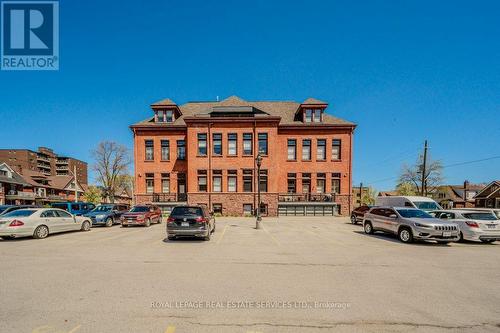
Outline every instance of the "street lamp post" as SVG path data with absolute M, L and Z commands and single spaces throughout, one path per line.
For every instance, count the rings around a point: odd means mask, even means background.
M 260 209 L 261 205 L 260 184 L 260 169 L 262 162 L 262 157 L 259 152 L 256 158 L 257 170 L 257 194 L 258 192 L 257 201 L 256 224 L 256 229 L 261 229 L 261 221 L 262 221 Z

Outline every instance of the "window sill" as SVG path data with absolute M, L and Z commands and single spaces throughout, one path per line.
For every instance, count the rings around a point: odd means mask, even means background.
M 328 160 L 324 159 L 318 159 L 315 161 L 320 162 L 325 162 Z
M 206 158 L 209 156 L 205 155 L 196 155 L 197 158 Z
M 153 160 L 143 160 L 143 162 L 148 163 L 156 162 Z
M 246 158 L 250 157 L 253 157 L 253 154 L 247 155 L 248 154 L 245 154 L 241 156 L 244 157 L 248 157 Z
M 215 154 L 211 156 L 217 158 L 221 158 L 224 156 L 222 155 Z
M 341 159 L 333 159 L 330 161 L 335 162 L 340 162 L 343 160 Z
M 170 162 L 170 159 L 166 160 L 160 160 L 160 162 Z
M 226 157 L 233 158 L 238 157 L 238 155 L 228 155 L 230 154 L 226 155 Z
M 302 160 L 302 162 L 312 162 L 312 160 L 310 159 L 306 160 Z
M 287 162 L 297 162 L 297 159 L 287 159 Z

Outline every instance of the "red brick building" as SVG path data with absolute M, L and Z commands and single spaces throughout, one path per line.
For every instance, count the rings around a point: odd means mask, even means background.
M 206 204 L 213 210 L 224 215 L 239 215 L 252 214 L 257 206 L 257 185 L 261 190 L 263 204 L 261 208 L 264 215 L 331 215 L 339 211 L 342 215 L 348 214 L 352 206 L 352 138 L 355 124 L 326 114 L 327 103 L 314 99 L 308 99 L 302 103 L 288 102 L 246 101 L 233 96 L 219 102 L 189 102 L 183 105 L 178 105 L 168 99 L 152 104 L 153 115 L 147 119 L 131 126 L 134 135 L 135 199 L 137 203 L 153 202 L 168 210 L 179 202 L 193 204 Z M 256 159 L 258 152 L 263 157 L 260 175 L 260 185 L 258 181 Z

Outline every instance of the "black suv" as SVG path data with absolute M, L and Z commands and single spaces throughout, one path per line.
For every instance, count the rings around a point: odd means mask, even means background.
M 215 219 L 212 213 L 208 211 L 207 206 L 175 206 L 167 220 L 166 231 L 167 229 L 167 238 L 170 240 L 180 236 L 188 236 L 201 237 L 208 241 L 211 237 L 211 235 L 215 230 Z
M 364 205 L 354 209 L 351 214 L 351 218 L 350 219 L 352 224 L 357 224 L 358 222 L 362 222 L 365 214 L 366 213 L 374 206 L 368 205 Z

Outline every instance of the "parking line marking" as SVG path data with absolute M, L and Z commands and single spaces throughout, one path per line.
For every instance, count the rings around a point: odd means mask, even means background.
M 175 333 L 176 327 L 174 326 L 168 326 L 165 332 L 166 333 Z
M 261 225 L 263 230 L 267 233 L 274 242 L 279 246 L 281 246 L 281 244 L 269 231 L 265 228 L 263 222 Z
M 221 234 L 221 235 L 216 242 L 216 244 L 219 244 L 222 239 L 223 238 L 226 231 L 228 227 L 228 225 L 226 225 L 223 229 L 222 233 Z
M 115 239 L 122 238 L 126 237 L 128 235 L 140 232 L 140 231 L 144 231 L 143 227 L 135 227 L 139 229 L 137 230 L 129 230 L 121 232 L 117 234 L 114 234 L 113 236 L 101 238 L 95 241 L 106 241 Z
M 75 333 L 81 326 L 81 324 L 75 327 L 71 330 L 67 333 Z

